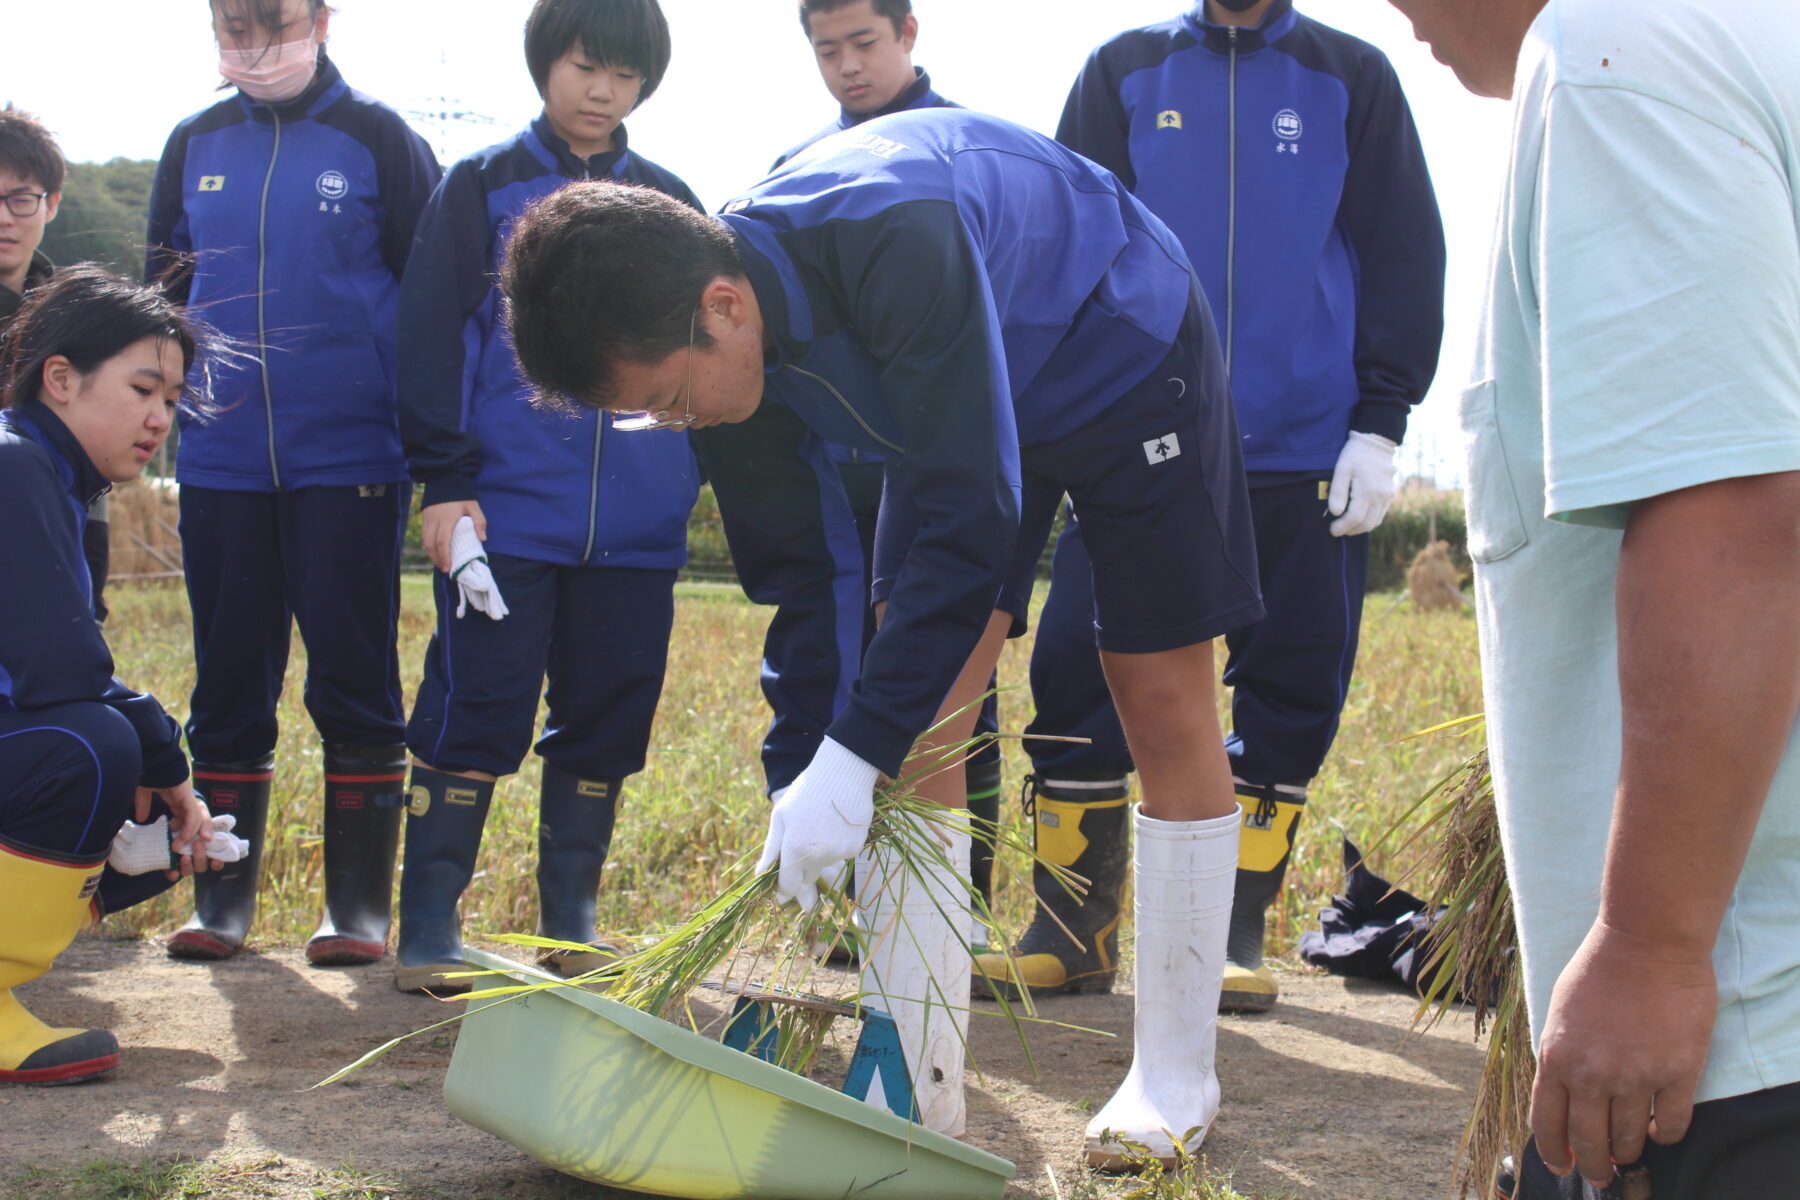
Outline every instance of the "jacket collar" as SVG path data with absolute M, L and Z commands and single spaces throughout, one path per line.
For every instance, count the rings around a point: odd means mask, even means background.
M 811 303 L 797 271 L 773 232 L 761 223 L 727 213 L 719 219 L 727 225 L 756 297 L 771 345 L 765 352 L 765 369 L 772 373 L 783 365 L 805 359 L 814 335 Z
M 338 70 L 325 52 L 321 49 L 318 69 L 313 80 L 300 95 L 289 101 L 274 105 L 254 100 L 240 90 L 238 94 L 239 101 L 254 120 L 271 124 L 276 114 L 285 122 L 313 117 L 339 98 L 348 88 Z
M 839 129 L 848 129 L 875 118 L 920 108 L 943 106 L 943 100 L 933 91 L 928 73 L 923 68 L 915 67 L 915 80 L 909 87 L 880 109 L 865 113 L 854 113 L 846 109 L 840 109 Z
M 54 271 L 53 263 L 40 249 L 33 253 L 23 284 L 24 291 L 28 292 L 46 282 Z M 0 284 L 0 326 L 11 319 L 23 304 L 24 296 L 22 292 L 15 292 L 10 288 Z
M 56 460 L 58 472 L 74 499 L 85 507 L 110 490 L 111 484 L 96 469 L 76 437 L 55 413 L 39 400 L 34 399 L 7 411 L 12 424 L 48 450 Z
M 532 123 L 530 132 L 543 149 L 547 164 L 571 178 L 614 178 L 622 173 L 629 154 L 627 129 L 622 121 L 613 132 L 613 149 L 584 159 L 573 153 L 568 144 L 554 129 L 546 113 L 542 113 Z
M 1235 47 L 1239 55 L 1259 50 L 1288 34 L 1299 17 L 1293 8 L 1293 0 L 1275 0 L 1258 26 L 1233 27 L 1214 23 L 1207 18 L 1205 4 L 1203 0 L 1182 16 L 1182 24 L 1192 36 L 1210 49 L 1220 53 L 1229 53 L 1233 48 L 1232 29 L 1236 29 Z

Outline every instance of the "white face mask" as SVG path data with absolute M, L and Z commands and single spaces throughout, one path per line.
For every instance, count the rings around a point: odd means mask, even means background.
M 264 49 L 241 50 L 220 48 L 219 69 L 223 77 L 253 99 L 265 103 L 284 103 L 300 95 L 312 80 L 317 68 L 318 44 L 310 34 L 306 38 L 272 45 Z

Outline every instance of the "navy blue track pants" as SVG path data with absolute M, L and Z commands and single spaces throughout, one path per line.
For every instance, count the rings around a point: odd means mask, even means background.
M 642 770 L 664 678 L 672 622 L 675 570 L 565 566 L 492 553 L 487 562 L 510 613 L 498 622 L 471 607 L 458 619 L 458 588 L 444 573 L 434 575 L 438 621 L 405 737 L 412 755 L 442 772 L 516 773 L 531 745 L 541 688 L 549 708 L 543 733 L 534 750 L 547 762 L 582 779 L 621 779 Z
M 1265 614 L 1259 623 L 1228 633 L 1225 683 L 1233 688 L 1231 733 L 1226 740 L 1234 774 L 1253 784 L 1304 783 L 1317 774 L 1335 738 L 1354 663 L 1367 576 L 1368 536 L 1332 538 L 1319 480 L 1260 484 L 1251 476 L 1250 501 Z M 1036 715 L 1027 732 L 1093 737 L 1092 746 L 1027 741 L 1036 770 L 1052 777 L 1123 773 L 1132 766 L 1094 647 L 1092 577 L 1078 524 L 1068 524 L 1057 546 L 1051 586 L 1032 653 L 1031 680 Z
M 341 747 L 392 745 L 401 740 L 404 721 L 396 644 L 401 550 L 411 495 L 409 483 L 357 487 L 315 487 L 275 493 L 230 491 L 182 486 L 180 524 L 187 586 L 193 616 L 197 674 L 186 732 L 196 762 L 223 763 L 256 760 L 274 751 L 278 734 L 276 709 L 288 660 L 291 629 L 297 623 L 308 656 L 304 702 L 323 741 Z
M 88 863 L 106 854 L 114 836 L 131 815 L 142 768 L 141 744 L 128 719 L 108 705 L 96 702 L 77 702 L 40 709 L 0 713 L 0 840 L 17 849 Z M 102 911 L 113 912 L 157 895 L 174 885 L 161 873 L 125 877 L 109 867 L 103 872 L 98 895 Z M 159 799 L 153 806 L 151 818 L 169 814 Z
M 746 421 L 691 432 L 690 445 L 715 492 L 739 583 L 752 603 L 776 607 L 765 638 L 760 684 L 774 715 L 761 752 L 770 791 L 788 786 L 809 763 L 858 675 L 870 594 L 859 531 L 840 473 L 826 446 L 789 408 L 765 403 Z M 783 473 L 766 470 L 767 463 L 790 461 L 799 454 L 814 470 L 808 486 L 797 486 Z

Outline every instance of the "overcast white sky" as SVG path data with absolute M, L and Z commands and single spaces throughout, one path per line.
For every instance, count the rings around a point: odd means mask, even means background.
M 215 59 L 205 0 L 7 0 L 6 35 L 0 42 L 0 96 L 44 117 L 72 161 L 156 157 L 175 122 L 217 99 Z M 633 147 L 684 177 L 710 206 L 759 178 L 773 156 L 835 115 L 795 16 L 795 0 L 661 0 L 674 30 L 675 60 L 658 94 L 629 123 Z M 1401 465 L 1452 483 L 1459 469 L 1453 409 L 1471 351 L 1511 115 L 1507 105 L 1470 98 L 1412 37 L 1409 25 L 1383 0 L 1300 0 L 1301 11 L 1373 42 L 1392 58 L 1414 107 L 1444 213 L 1450 248 L 1448 327 L 1438 382 L 1414 421 Z M 524 64 L 520 32 L 531 0 L 338 0 L 330 51 L 350 82 L 408 114 L 446 162 L 498 139 L 534 116 L 539 104 Z M 914 0 L 922 28 L 914 61 L 930 70 L 940 91 L 958 101 L 1052 133 L 1070 84 L 1091 47 L 1120 30 L 1169 18 L 1182 10 L 1184 0 Z M 494 123 L 435 121 L 423 115 L 447 110 L 482 114 Z

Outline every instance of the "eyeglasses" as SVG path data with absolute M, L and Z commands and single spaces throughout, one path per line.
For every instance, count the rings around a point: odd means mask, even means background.
M 692 412 L 692 385 L 693 355 L 699 307 L 698 302 L 690 318 L 690 335 L 687 364 L 687 383 L 684 394 L 684 414 L 679 417 L 670 416 L 670 409 L 655 411 L 644 410 L 614 415 L 612 427 L 615 431 L 630 432 L 685 428 L 693 423 L 695 418 Z
M 23 217 L 33 216 L 52 193 L 12 193 L 0 198 L 4 200 L 5 206 L 14 216 Z

